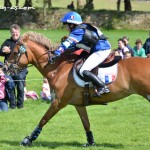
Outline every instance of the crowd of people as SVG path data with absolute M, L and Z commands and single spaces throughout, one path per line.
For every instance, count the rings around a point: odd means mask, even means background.
M 126 36 L 125 36 L 119 39 L 118 40 L 118 48 L 116 49 L 114 49 L 115 53 L 115 55 L 119 56 L 117 55 L 119 55 L 123 58 L 121 59 L 132 57 L 137 57 L 150 58 L 150 35 L 149 38 L 148 37 L 143 45 L 143 43 L 141 39 L 137 39 L 135 42 L 135 46 L 132 48 L 129 44 L 129 38 Z

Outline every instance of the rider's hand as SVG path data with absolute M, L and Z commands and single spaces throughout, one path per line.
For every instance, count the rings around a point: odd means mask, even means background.
M 61 53 L 62 48 L 60 47 L 54 51 L 54 55 L 50 58 L 49 63 L 53 64 L 54 63 L 55 63 L 56 58 L 60 57 L 60 56 L 62 52 Z
M 58 58 L 60 56 L 55 54 L 50 58 L 49 63 L 54 64 L 57 57 Z

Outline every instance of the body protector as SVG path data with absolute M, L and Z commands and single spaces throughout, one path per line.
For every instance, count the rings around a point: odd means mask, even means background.
M 105 37 L 101 31 L 97 28 L 96 27 L 91 25 L 92 24 L 89 24 L 85 23 L 87 24 L 82 24 L 78 25 L 75 29 L 81 28 L 85 30 L 85 33 L 83 37 L 83 42 L 84 40 L 85 45 L 91 48 L 92 48 L 96 45 L 99 40 L 105 40 L 108 38 L 106 37 Z M 75 46 L 79 47 L 78 45 L 82 46 L 81 45 L 80 43 Z

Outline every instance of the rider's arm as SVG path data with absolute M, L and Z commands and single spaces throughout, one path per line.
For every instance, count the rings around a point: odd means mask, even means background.
M 62 53 L 70 47 L 74 46 L 82 40 L 84 34 L 84 30 L 83 29 L 80 29 L 72 31 L 67 39 L 63 42 L 61 44 L 55 52 L 55 55 L 59 55 L 60 57 L 61 53 Z

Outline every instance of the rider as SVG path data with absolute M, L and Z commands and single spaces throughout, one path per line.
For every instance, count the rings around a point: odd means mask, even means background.
M 60 56 L 61 54 L 69 48 L 72 47 L 76 47 L 76 43 L 80 43 L 86 46 L 86 47 L 90 47 L 90 55 L 84 63 L 79 72 L 81 76 L 85 77 L 85 78 L 93 83 L 93 85 L 94 85 L 99 88 L 98 90 L 98 94 L 108 93 L 110 92 L 108 88 L 96 75 L 90 71 L 101 63 L 107 58 L 111 51 L 111 47 L 109 43 L 106 39 L 106 38 L 100 30 L 96 27 L 92 25 L 87 23 L 83 23 L 82 20 L 81 16 L 76 12 L 69 12 L 65 14 L 63 18 L 60 19 L 61 22 L 65 25 L 66 25 L 67 29 L 69 32 L 70 33 L 68 38 L 63 42 L 61 44 L 56 50 L 54 53 L 54 55 L 53 59 Z

